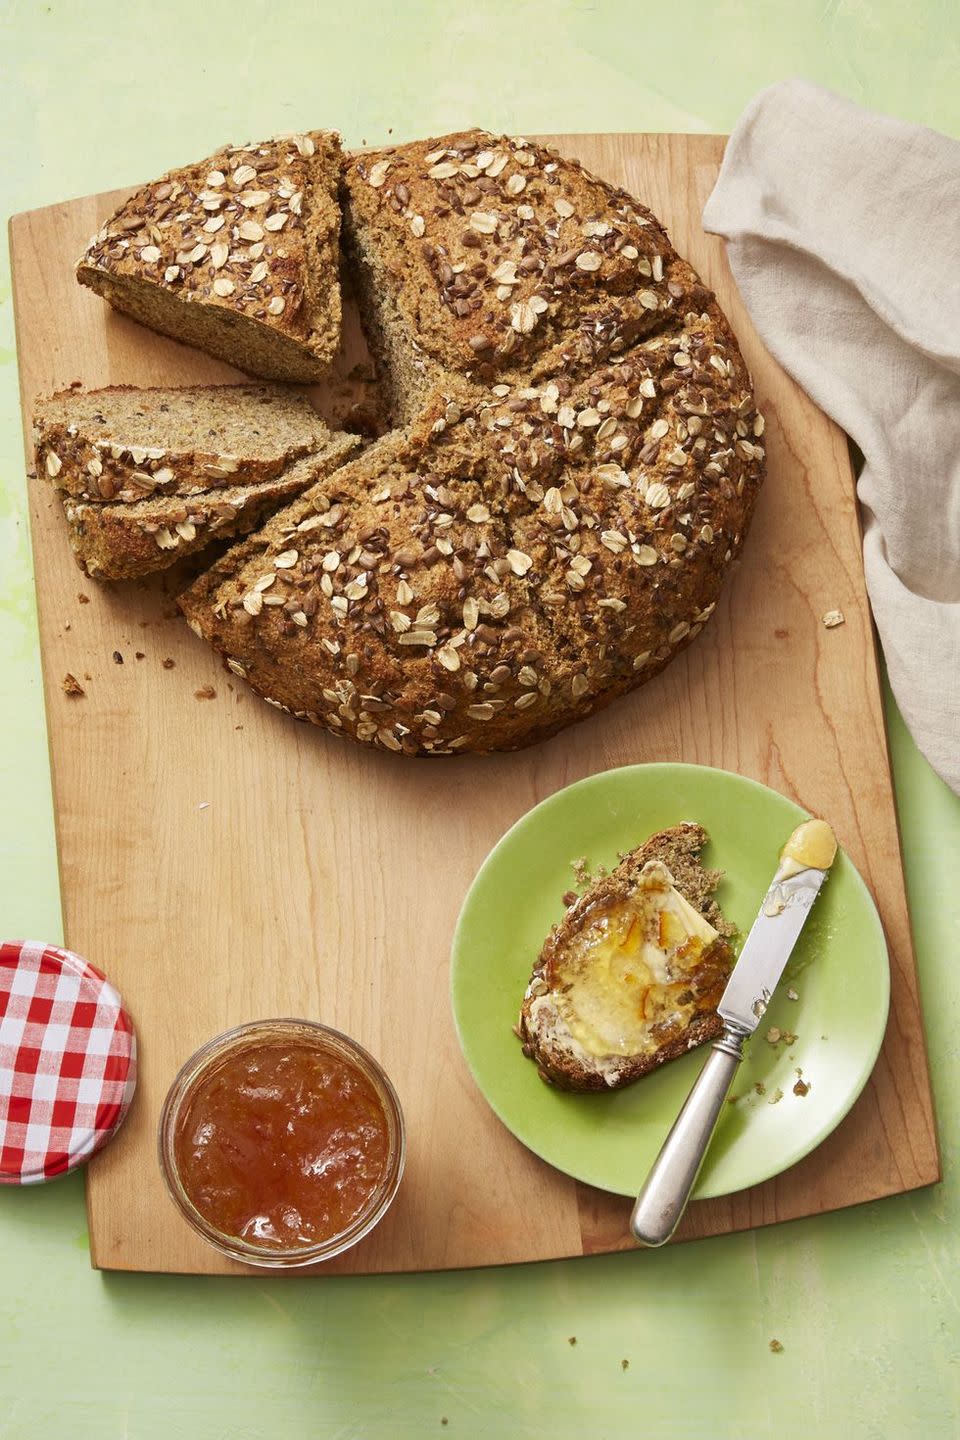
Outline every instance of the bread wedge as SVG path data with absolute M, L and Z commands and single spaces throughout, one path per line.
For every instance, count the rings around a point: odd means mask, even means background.
M 625 856 L 612 873 L 593 884 L 569 909 L 544 943 L 522 1002 L 518 1033 L 525 1055 L 535 1062 L 543 1079 L 569 1091 L 604 1091 L 622 1087 L 721 1033 L 723 1027 L 716 1010 L 735 958 L 729 941 L 733 932 L 713 897 L 721 872 L 702 869 L 699 856 L 708 836 L 700 825 L 685 823 L 656 834 Z
M 103 225 L 77 264 L 77 280 L 141 323 L 220 358 L 250 374 L 277 380 L 312 382 L 326 374 L 340 342 L 339 247 L 340 212 L 337 200 L 341 155 L 338 136 L 320 131 L 219 150 L 205 160 L 174 170 L 137 190 Z
M 90 503 L 63 496 L 63 505 L 71 547 L 82 571 L 96 580 L 123 580 L 137 578 L 166 569 L 185 556 L 201 550 L 215 540 L 241 536 L 265 523 L 276 510 L 288 504 L 342 463 L 359 442 L 355 436 L 333 432 L 325 449 L 295 461 L 277 476 L 255 485 L 219 487 L 190 495 L 160 495 L 133 503 Z

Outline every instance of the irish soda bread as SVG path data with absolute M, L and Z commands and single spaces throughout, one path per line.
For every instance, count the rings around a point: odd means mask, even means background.
M 77 265 L 77 278 L 115 306 L 151 328 L 204 350 L 249 373 L 277 380 L 310 382 L 326 374 L 339 342 L 341 309 L 338 272 L 340 214 L 336 198 L 341 154 L 338 137 L 325 131 L 276 138 L 260 144 L 223 148 L 204 161 L 174 171 L 136 191 L 102 227 Z
M 712 295 L 675 251 L 657 219 L 635 199 L 539 145 L 473 131 L 350 157 L 341 175 L 345 253 L 366 331 L 398 428 L 344 467 L 322 477 L 303 496 L 215 563 L 180 599 L 188 620 L 264 698 L 301 718 L 398 753 L 430 755 L 520 747 L 588 714 L 652 676 L 698 634 L 714 608 L 724 574 L 743 542 L 764 472 L 763 425 L 737 343 Z
M 72 546 L 82 569 L 97 579 L 129 578 L 166 568 L 182 556 L 204 547 L 211 539 L 244 533 L 340 463 L 359 443 L 355 436 L 331 432 L 304 396 L 278 385 L 258 385 L 153 389 L 114 387 L 93 391 L 71 389 L 39 402 L 33 419 L 37 471 L 61 493 Z
M 716 1010 L 735 958 L 727 938 L 733 933 L 712 897 L 721 873 L 702 869 L 699 854 L 708 837 L 700 825 L 685 823 L 655 835 L 625 857 L 612 873 L 594 883 L 570 908 L 545 941 L 522 1002 L 518 1033 L 525 1054 L 537 1064 L 541 1077 L 565 1089 L 605 1091 L 629 1084 L 662 1064 L 719 1035 L 723 1027 Z

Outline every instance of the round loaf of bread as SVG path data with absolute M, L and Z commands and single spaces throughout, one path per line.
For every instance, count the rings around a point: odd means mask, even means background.
M 724 574 L 743 543 L 764 470 L 763 425 L 736 341 L 713 296 L 672 248 L 660 223 L 634 199 L 552 152 L 522 140 L 471 132 L 355 157 L 346 167 L 344 227 L 364 324 L 401 427 L 325 478 L 216 563 L 180 599 L 189 621 L 263 697 L 301 718 L 398 753 L 432 755 L 516 748 L 549 735 L 648 680 L 697 635 L 715 607 Z

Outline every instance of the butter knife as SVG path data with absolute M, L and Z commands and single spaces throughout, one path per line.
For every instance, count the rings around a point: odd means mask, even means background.
M 778 868 L 730 976 L 717 1010 L 725 1024 L 665 1141 L 634 1206 L 629 1224 L 633 1237 L 645 1247 L 661 1246 L 671 1237 L 687 1205 L 733 1079 L 742 1058 L 744 1043 L 757 1029 L 837 853 L 832 829 L 823 820 L 810 820 L 798 827 L 783 848 Z

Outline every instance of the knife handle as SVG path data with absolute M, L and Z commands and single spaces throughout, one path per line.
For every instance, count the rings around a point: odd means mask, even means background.
M 671 1237 L 685 1209 L 711 1139 L 733 1078 L 741 1061 L 745 1035 L 728 1026 L 719 1040 L 715 1042 L 707 1059 L 664 1143 L 633 1208 L 629 1226 L 634 1238 L 644 1246 L 653 1247 L 662 1245 Z

